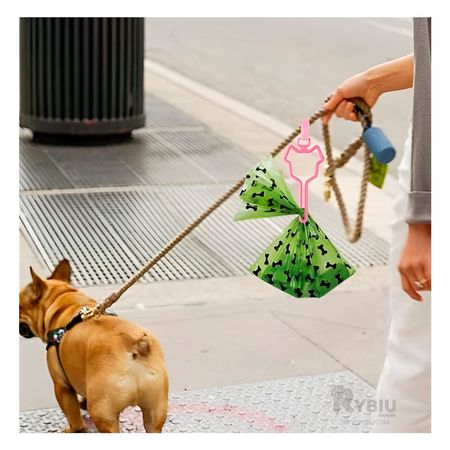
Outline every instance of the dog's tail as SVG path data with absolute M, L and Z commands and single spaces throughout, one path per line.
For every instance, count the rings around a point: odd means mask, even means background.
M 133 353 L 133 358 L 137 358 L 137 355 L 144 357 L 144 358 L 149 355 L 151 350 L 150 339 L 147 333 L 145 333 L 142 337 L 137 340 L 136 345 L 136 357 Z
M 127 333 L 120 333 L 123 342 L 127 351 L 130 352 L 133 359 L 145 359 L 151 352 L 151 339 L 150 334 L 144 331 L 139 337 L 134 337 Z

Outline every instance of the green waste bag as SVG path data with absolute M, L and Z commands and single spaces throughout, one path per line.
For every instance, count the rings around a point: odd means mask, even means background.
M 287 215 L 297 215 L 283 231 L 256 260 L 249 268 L 251 272 L 262 280 L 283 291 L 298 298 L 322 297 L 355 273 L 355 269 L 343 258 L 333 244 L 310 215 L 308 221 L 304 224 L 298 220 L 298 216 L 303 216 L 303 209 L 298 206 L 287 185 L 283 174 L 276 166 L 272 158 L 268 158 L 257 165 L 246 176 L 243 188 L 240 194 L 240 198 L 244 203 L 243 208 L 235 215 L 235 220 L 244 220 Z

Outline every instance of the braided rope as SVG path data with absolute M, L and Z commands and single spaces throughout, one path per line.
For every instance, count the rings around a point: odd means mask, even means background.
M 370 151 L 364 143 L 362 135 L 352 142 L 348 146 L 337 159 L 333 158 L 330 134 L 328 124 L 322 123 L 322 129 L 328 165 L 325 174 L 327 180 L 326 183 L 333 191 L 335 195 L 341 215 L 345 231 L 349 242 L 353 243 L 359 240 L 362 233 L 364 213 L 367 196 L 367 188 L 370 175 L 371 164 L 370 163 Z M 335 173 L 336 169 L 343 167 L 356 153 L 364 145 L 363 166 L 363 171 L 361 180 L 359 200 L 358 199 L 355 225 L 352 230 L 347 210 Z M 370 125 L 372 121 L 372 117 L 370 109 L 362 99 L 354 98 L 350 99 L 355 105 L 355 111 L 358 119 L 364 129 Z M 325 198 L 328 202 L 329 196 L 326 191 Z
M 338 183 L 335 174 L 336 169 L 343 166 L 356 152 L 363 144 L 362 138 L 352 142 L 336 161 L 333 157 L 328 125 L 322 124 L 326 155 L 328 162 L 328 167 L 325 172 L 329 183 L 335 195 L 341 215 L 347 238 L 351 243 L 358 241 L 362 233 L 364 212 L 367 195 L 367 188 L 370 175 L 370 151 L 364 144 L 364 165 L 360 188 L 360 194 L 357 207 L 356 219 L 354 228 L 352 230 L 348 214 L 347 209 Z
M 245 179 L 242 179 L 237 182 L 224 193 L 190 224 L 186 227 L 174 238 L 170 241 L 137 272 L 125 282 L 119 290 L 111 294 L 103 301 L 98 303 L 94 308 L 85 310 L 83 316 L 83 320 L 92 317 L 98 317 L 115 302 L 149 270 L 153 267 L 183 239 L 189 234 L 209 216 L 213 212 L 241 188 Z M 360 237 L 362 228 L 362 221 L 367 190 L 367 183 L 370 172 L 370 162 L 368 158 L 369 151 L 366 148 L 364 171 L 361 186 L 361 194 L 358 209 L 355 232 L 351 232 L 346 208 L 334 174 L 336 169 L 345 165 L 348 161 L 362 145 L 362 138 L 360 138 L 349 145 L 338 160 L 333 160 L 331 149 L 331 144 L 328 126 L 323 124 L 323 130 L 324 140 L 327 156 L 333 189 L 337 198 L 345 229 L 350 241 L 354 242 Z M 302 128 L 298 127 L 270 153 L 273 158 L 277 155 L 300 134 Z M 325 109 L 321 109 L 309 118 L 310 125 L 329 112 Z

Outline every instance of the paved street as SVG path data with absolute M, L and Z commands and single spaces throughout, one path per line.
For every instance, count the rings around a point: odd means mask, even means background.
M 373 65 L 388 61 L 412 52 L 412 19 L 377 19 L 373 18 L 323 19 L 146 19 L 146 56 L 201 83 L 282 121 L 290 126 L 296 126 L 301 118 L 317 110 L 321 105 L 322 100 L 344 79 Z M 373 110 L 376 125 L 381 127 L 390 138 L 400 153 L 411 115 L 411 91 L 390 93 L 381 99 Z M 332 129 L 334 145 L 342 148 L 358 130 L 359 125 L 341 123 Z M 392 170 L 399 163 L 398 156 L 392 165 Z

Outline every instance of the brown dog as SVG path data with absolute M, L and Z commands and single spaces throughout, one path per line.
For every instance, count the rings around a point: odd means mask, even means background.
M 168 378 L 160 345 L 156 338 L 147 330 L 128 321 L 107 314 L 78 323 L 66 331 L 59 344 L 48 346 L 47 363 L 54 386 L 57 400 L 69 423 L 66 432 L 81 432 L 86 429 L 82 418 L 77 393 L 87 399 L 87 409 L 99 432 L 119 432 L 119 413 L 128 406 L 137 405 L 142 409 L 146 432 L 161 432 L 166 419 L 168 403 Z M 20 291 L 19 333 L 26 338 L 37 336 L 47 343 L 51 342 L 56 330 L 69 324 L 83 306 L 92 307 L 96 302 L 69 284 L 71 271 L 69 261 L 63 260 L 58 265 L 51 276 L 46 280 L 39 278 L 30 267 L 32 282 Z

